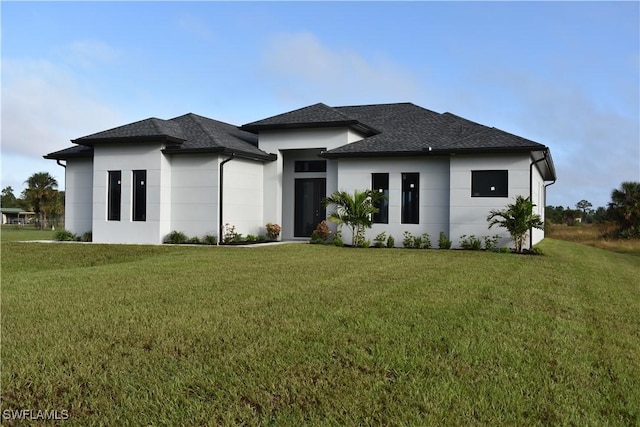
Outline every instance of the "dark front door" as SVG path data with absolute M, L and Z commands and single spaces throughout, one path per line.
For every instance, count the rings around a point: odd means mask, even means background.
M 326 180 L 323 178 L 309 178 L 307 179 L 295 179 L 295 206 L 294 213 L 295 217 L 294 232 L 294 237 L 310 237 L 318 224 L 326 217 L 325 210 L 322 206 L 322 200 L 325 196 L 326 190 Z

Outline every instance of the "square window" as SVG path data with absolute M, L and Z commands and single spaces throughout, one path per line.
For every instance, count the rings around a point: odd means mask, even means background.
M 482 171 L 472 171 L 471 196 L 474 197 L 508 197 L 508 170 L 486 170 Z

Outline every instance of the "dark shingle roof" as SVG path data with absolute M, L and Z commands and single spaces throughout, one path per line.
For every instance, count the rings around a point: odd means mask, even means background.
M 164 140 L 177 142 L 181 142 L 185 140 L 184 135 L 178 124 L 168 120 L 164 120 L 156 118 L 149 118 L 143 120 L 86 136 L 73 140 L 74 143 L 91 146 L 96 143 L 113 141 L 118 140 L 128 141 L 147 140 Z
M 150 118 L 76 139 L 71 141 L 79 145 L 48 154 L 44 158 L 53 159 L 63 159 L 81 157 L 91 157 L 93 153 L 93 146 L 97 144 L 118 142 L 131 143 L 150 141 L 159 141 L 168 143 L 164 151 L 172 154 L 202 152 L 216 152 L 230 154 L 261 160 L 271 160 L 275 157 L 257 148 L 257 135 L 241 130 L 236 126 L 191 113 L 168 120 Z
M 51 153 L 50 153 L 43 157 L 47 159 L 64 160 L 74 158 L 91 158 L 93 155 L 93 148 L 87 146 L 77 145 L 61 150 Z
M 339 109 L 330 107 L 322 103 L 318 103 L 313 105 L 243 125 L 241 129 L 252 132 L 258 132 L 262 130 L 301 128 L 336 127 L 352 127 L 358 129 L 366 134 L 374 134 L 380 132 L 357 119 L 341 113 Z

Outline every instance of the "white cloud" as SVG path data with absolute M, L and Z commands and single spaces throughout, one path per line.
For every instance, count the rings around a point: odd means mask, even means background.
M 40 156 L 70 145 L 69 140 L 93 132 L 97 129 L 105 129 L 107 125 L 118 123 L 118 114 L 95 99 L 93 94 L 79 85 L 72 72 L 44 60 L 28 61 L 4 60 L 2 66 L 3 79 L 2 84 L 2 147 L 3 155 L 14 154 L 33 156 Z
M 281 34 L 272 39 L 263 53 L 262 67 L 268 73 L 278 95 L 286 99 L 296 99 L 306 102 L 316 102 L 337 103 L 394 102 L 412 100 L 423 90 L 416 75 L 383 56 L 378 56 L 372 59 L 363 57 L 360 53 L 344 49 L 333 49 L 325 44 L 312 34 L 308 33 Z
M 19 194 L 25 180 L 34 172 L 47 171 L 57 178 L 62 189 L 64 184 L 64 174 L 61 168 L 52 161 L 43 161 L 42 156 L 72 145 L 69 140 L 120 124 L 122 120 L 116 112 L 100 102 L 91 91 L 78 83 L 78 79 L 71 70 L 44 60 L 20 60 L 4 59 L 2 65 L 2 147 L 2 186 L 11 185 Z

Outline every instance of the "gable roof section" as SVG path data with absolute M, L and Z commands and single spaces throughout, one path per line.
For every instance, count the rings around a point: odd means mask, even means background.
M 240 129 L 256 133 L 262 130 L 287 129 L 315 128 L 322 127 L 349 127 L 359 131 L 366 135 L 373 135 L 380 132 L 378 130 L 368 125 L 353 117 L 343 114 L 339 109 L 330 107 L 322 103 L 318 103 L 313 105 L 243 125 Z
M 168 154 L 199 153 L 205 152 L 227 154 L 257 160 L 272 160 L 276 157 L 261 150 L 257 146 L 257 135 L 241 130 L 236 126 L 190 113 L 168 120 L 150 118 L 76 139 L 71 141 L 78 145 L 46 155 L 45 158 L 61 160 L 82 157 L 92 157 L 94 144 L 153 142 L 167 142 L 164 152 Z

